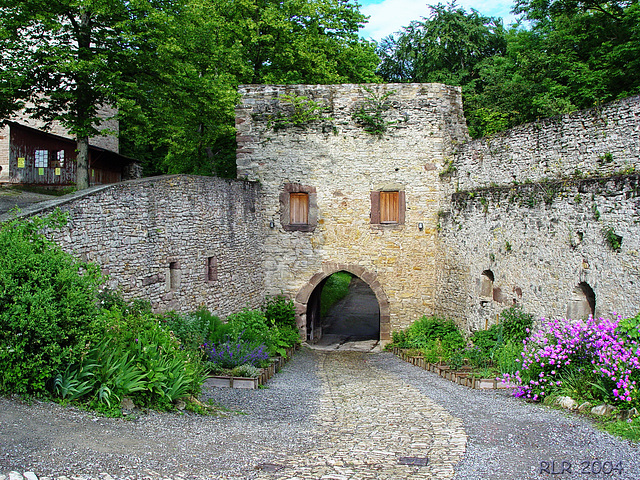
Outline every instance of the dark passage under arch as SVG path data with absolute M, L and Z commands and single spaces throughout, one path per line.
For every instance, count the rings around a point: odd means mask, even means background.
M 322 319 L 320 313 L 320 300 L 322 291 L 329 277 L 321 282 L 314 290 L 307 305 L 307 340 L 313 343 L 321 342 L 325 344 L 343 343 L 349 341 L 380 340 L 380 308 L 376 295 L 366 282 L 354 275 L 351 281 L 347 295 L 332 306 Z

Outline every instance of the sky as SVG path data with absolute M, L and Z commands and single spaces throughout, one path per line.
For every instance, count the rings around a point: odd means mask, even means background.
M 407 26 L 412 20 L 418 20 L 429 15 L 427 4 L 448 3 L 448 1 L 440 0 L 358 0 L 361 12 L 370 17 L 369 22 L 360 32 L 361 37 L 378 41 L 392 33 L 399 31 L 403 26 Z M 457 0 L 456 5 L 462 7 L 468 12 L 473 8 L 483 15 L 503 18 L 503 23 L 506 27 L 516 19 L 510 12 L 516 2 L 512 0 Z

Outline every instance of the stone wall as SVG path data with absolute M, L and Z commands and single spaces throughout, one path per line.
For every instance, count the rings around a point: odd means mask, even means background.
M 435 84 L 390 84 L 386 85 L 283 86 L 253 85 L 240 87 L 241 103 L 236 112 L 238 151 L 238 176 L 260 182 L 262 186 L 265 224 L 272 222 L 265 239 L 265 279 L 268 293 L 282 292 L 296 299 L 300 327 L 306 327 L 306 309 L 311 293 L 322 280 L 335 271 L 346 270 L 364 279 L 374 290 L 381 305 L 381 338 L 389 338 L 389 332 L 408 325 L 424 314 L 435 311 L 438 270 L 441 264 L 436 246 L 438 216 L 443 200 L 439 175 L 457 143 L 468 140 L 459 88 Z M 397 191 L 404 192 L 406 203 L 404 223 L 395 225 L 371 225 L 371 191 Z M 277 129 L 277 121 L 291 112 L 291 105 L 281 97 L 286 94 L 306 97 L 325 106 L 324 119 Z M 381 137 L 368 133 L 354 120 L 353 113 L 371 102 L 374 95 L 381 97 L 388 93 L 389 109 L 384 112 L 388 128 Z M 288 205 L 283 199 L 291 191 L 307 191 L 311 198 L 310 213 L 312 227 L 295 230 L 287 227 Z
M 539 182 L 547 179 L 610 175 L 623 171 L 640 170 L 640 97 L 636 96 L 607 104 L 601 107 L 545 119 L 461 145 L 455 159 L 457 189 L 463 190 L 494 185 L 520 184 L 528 182 Z
M 24 211 L 24 215 L 43 215 L 58 207 L 69 214 L 69 224 L 63 231 L 54 234 L 55 240 L 67 251 L 80 258 L 98 263 L 109 277 L 108 287 L 121 290 L 126 298 L 148 298 L 156 311 L 170 310 L 189 311 L 204 305 L 216 314 L 224 317 L 245 307 L 257 307 L 264 298 L 264 280 L 262 272 L 263 249 L 262 220 L 258 206 L 260 187 L 255 183 L 206 177 L 183 176 L 149 178 L 94 188 L 39 205 L 38 209 Z
M 451 202 L 443 212 L 439 244 L 447 265 L 440 271 L 438 301 L 441 313 L 463 320 L 469 330 L 478 330 L 496 322 L 496 313 L 515 303 L 539 318 L 573 316 L 583 288 L 595 295 L 595 316 L 634 315 L 640 311 L 640 271 L 638 259 L 640 248 L 640 184 L 636 169 L 640 167 L 640 96 L 596 108 L 522 126 L 495 136 L 465 143 L 454 158 Z M 615 242 L 616 235 L 622 238 L 621 247 L 614 250 Z

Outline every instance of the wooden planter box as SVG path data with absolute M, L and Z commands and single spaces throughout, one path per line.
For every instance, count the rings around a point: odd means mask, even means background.
M 209 376 L 204 384 L 210 387 L 232 388 L 245 389 L 257 389 L 259 386 L 264 385 L 282 368 L 293 355 L 295 351 L 299 349 L 299 345 L 287 349 L 287 357 L 276 357 L 272 359 L 269 366 L 262 369 L 260 374 L 256 377 Z
M 258 381 L 259 377 L 255 377 L 251 378 L 247 377 L 231 377 L 231 387 L 239 389 L 257 389 L 259 385 Z
M 454 370 L 446 365 L 429 363 L 422 357 L 409 356 L 405 351 L 397 347 L 393 347 L 393 353 L 401 358 L 405 361 L 419 367 L 434 373 L 446 379 L 466 387 L 477 389 L 497 389 L 514 388 L 515 384 L 505 383 L 498 379 L 484 378 L 480 379 L 472 377 L 472 368 L 468 366 L 464 366 L 459 370 Z

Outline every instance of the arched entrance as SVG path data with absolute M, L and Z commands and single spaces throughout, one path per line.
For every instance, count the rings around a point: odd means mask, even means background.
M 323 334 L 319 310 L 320 296 L 325 281 L 334 273 L 341 271 L 345 271 L 359 278 L 374 292 L 379 308 L 379 340 L 390 340 L 390 316 L 388 299 L 377 279 L 377 275 L 366 271 L 363 267 L 356 265 L 332 264 L 324 264 L 322 271 L 314 275 L 307 284 L 302 287 L 296 296 L 295 301 L 298 325 L 304 338 L 314 340 Z

